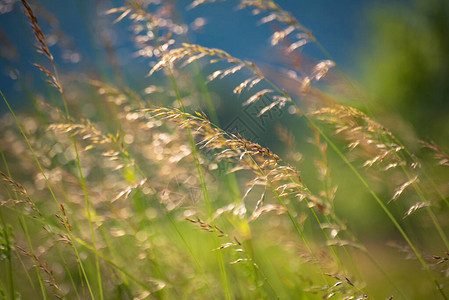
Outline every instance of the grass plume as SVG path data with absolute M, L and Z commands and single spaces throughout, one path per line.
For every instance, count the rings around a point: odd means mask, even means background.
M 0 274 L 0 295 L 6 299 L 39 297 L 43 299 L 190 299 L 447 299 L 448 256 L 447 221 L 447 169 L 449 158 L 443 144 L 418 141 L 411 132 L 402 144 L 400 131 L 386 126 L 359 103 L 346 104 L 326 85 L 334 80 L 352 85 L 314 35 L 296 17 L 272 0 L 237 0 L 238 14 L 252 13 L 258 20 L 259 30 L 269 30 L 267 48 L 273 61 L 258 64 L 257 60 L 236 58 L 229 50 L 203 46 L 195 39 L 196 30 L 207 30 L 206 15 L 200 15 L 193 24 L 184 24 L 177 1 L 126 1 L 99 14 L 96 19 L 110 22 L 101 34 L 110 66 L 95 61 L 87 69 L 76 63 L 67 70 L 53 47 L 56 38 L 37 22 L 42 16 L 54 34 L 67 36 L 57 18 L 32 1 L 20 0 L 33 33 L 34 48 L 45 61 L 34 65 L 45 78 L 40 84 L 54 87 L 47 96 L 29 91 L 24 76 L 19 86 L 27 88 L 34 107 L 21 111 L 14 109 L 1 86 L 1 99 L 10 113 L 0 116 L 0 185 L 0 266 L 7 271 Z M 124 36 L 121 25 L 128 28 L 134 47 L 129 61 L 138 61 L 139 69 L 120 61 L 126 52 L 113 44 Z M 191 0 L 187 13 L 204 12 L 223 1 Z M 307 59 L 301 50 L 312 45 L 323 51 L 325 59 Z M 3 55 L 11 68 L 15 65 L 11 55 Z

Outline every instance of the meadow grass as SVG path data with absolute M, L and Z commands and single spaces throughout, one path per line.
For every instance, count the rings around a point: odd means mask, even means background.
M 352 93 L 358 93 L 352 83 L 308 29 L 272 0 L 235 0 L 240 9 L 260 17 L 260 23 L 272 25 L 270 44 L 285 61 L 282 67 L 269 68 L 234 56 L 222 49 L 210 48 L 188 42 L 189 27 L 182 24 L 172 1 L 130 1 L 104 12 L 115 17 L 114 23 L 129 21 L 138 54 L 149 61 L 146 93 L 132 90 L 114 60 L 114 48 L 105 47 L 115 78 L 109 81 L 81 71 L 74 81 L 56 63 L 39 22 L 39 10 L 25 0 L 20 0 L 35 39 L 36 67 L 55 91 L 47 93 L 49 101 L 26 89 L 33 108 L 22 112 L 15 111 L 1 89 L 0 93 L 8 113 L 0 119 L 0 178 L 2 185 L 0 204 L 0 294 L 4 299 L 387 299 L 446 299 L 448 294 L 449 259 L 447 182 L 433 174 L 444 174 L 449 157 L 435 142 L 421 142 L 436 158 L 430 159 L 413 154 L 400 138 L 370 115 L 369 98 L 350 106 L 327 85 L 326 77 L 336 78 Z M 273 126 L 276 137 L 258 142 L 246 131 L 227 127 L 214 98 L 213 85 L 217 82 L 240 98 L 241 102 L 233 111 L 252 109 L 255 120 L 266 120 L 276 114 L 280 116 Z M 318 61 L 305 57 L 301 50 L 310 44 L 321 50 L 326 60 Z M 194 0 L 188 8 L 222 4 L 212 0 Z M 16 79 L 27 89 L 19 75 Z

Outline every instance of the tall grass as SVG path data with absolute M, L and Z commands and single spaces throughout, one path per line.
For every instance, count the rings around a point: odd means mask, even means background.
M 448 292 L 448 203 L 445 182 L 433 176 L 434 168 L 447 168 L 449 157 L 436 143 L 421 142 L 437 159 L 431 160 L 414 155 L 391 130 L 377 122 L 364 101 L 351 106 L 337 96 L 327 84 L 333 80 L 341 82 L 353 93 L 353 84 L 316 39 L 295 17 L 271 0 L 235 0 L 242 14 L 251 12 L 272 27 L 270 44 L 285 62 L 283 66 L 269 67 L 236 57 L 226 51 L 190 43 L 188 26 L 182 24 L 172 1 L 130 1 L 104 12 L 115 17 L 111 25 L 130 19 L 131 36 L 140 55 L 150 63 L 145 92 L 132 90 L 115 61 L 114 49 L 105 45 L 111 68 L 116 77 L 113 81 L 91 75 L 80 68 L 76 81 L 71 79 L 58 67 L 39 22 L 39 9 L 22 0 L 24 11 L 34 35 L 37 53 L 35 65 L 57 92 L 48 92 L 55 101 L 47 101 L 27 90 L 34 108 L 23 112 L 16 112 L 0 87 L 2 100 L 9 112 L 0 119 L 0 179 L 3 183 L 0 198 L 0 294 L 3 299 L 65 298 L 70 299 L 446 299 Z M 214 100 L 213 82 L 222 85 L 242 101 L 232 108 L 237 126 L 229 126 Z M 276 133 L 274 138 L 257 141 L 250 128 L 261 124 Z M 305 57 L 301 49 L 311 46 L 321 50 L 327 59 L 320 61 Z M 210 0 L 191 1 L 190 9 L 205 5 L 222 5 Z M 237 118 L 240 110 L 246 112 L 248 119 Z M 25 79 L 16 74 L 22 87 L 26 89 Z

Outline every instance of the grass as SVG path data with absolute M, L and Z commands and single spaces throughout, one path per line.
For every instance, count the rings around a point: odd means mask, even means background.
M 0 198 L 0 292 L 1 298 L 127 299 L 448 299 L 448 255 L 447 190 L 443 181 L 433 174 L 445 174 L 449 159 L 445 151 L 434 142 L 421 142 L 428 152 L 413 153 L 393 132 L 378 122 L 365 105 L 369 100 L 350 106 L 329 87 L 327 78 L 338 78 L 350 91 L 355 86 L 308 29 L 272 0 L 237 0 L 243 15 L 249 7 L 262 22 L 272 25 L 270 44 L 285 61 L 286 76 L 279 76 L 281 69 L 263 67 L 219 49 L 188 43 L 188 32 L 169 2 L 146 4 L 134 0 L 105 12 L 117 18 L 112 23 L 129 21 L 139 55 L 151 62 L 146 80 L 150 83 L 145 95 L 125 84 L 127 80 L 114 60 L 115 48 L 106 47 L 111 69 L 117 78 L 104 80 L 79 69 L 77 79 L 72 81 L 55 59 L 39 22 L 40 8 L 21 0 L 22 5 L 35 39 L 36 67 L 54 90 L 48 92 L 49 101 L 42 101 L 37 93 L 31 91 L 17 72 L 17 80 L 30 98 L 32 108 L 17 113 L 0 88 L 2 100 L 9 112 L 0 119 L 0 179 L 3 183 Z M 217 85 L 236 95 L 241 103 L 229 105 L 235 118 L 240 111 L 253 112 L 248 119 L 239 119 L 236 127 L 227 126 L 213 95 Z M 276 133 L 274 137 L 258 141 L 250 136 L 252 128 L 259 121 Z M 311 63 L 300 51 L 314 44 L 328 59 Z M 195 0 L 190 6 L 222 5 L 209 0 Z

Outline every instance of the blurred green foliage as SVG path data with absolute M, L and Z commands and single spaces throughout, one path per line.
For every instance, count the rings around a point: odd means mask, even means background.
M 365 81 L 375 98 L 375 104 L 382 114 L 401 115 L 404 121 L 411 124 L 421 139 L 433 139 L 446 146 L 449 144 L 445 135 L 449 126 L 449 0 L 415 0 L 409 5 L 388 4 L 376 7 L 371 13 L 373 24 L 373 32 L 369 37 L 369 42 L 364 49 L 364 59 L 363 68 Z

